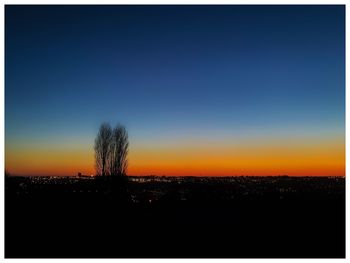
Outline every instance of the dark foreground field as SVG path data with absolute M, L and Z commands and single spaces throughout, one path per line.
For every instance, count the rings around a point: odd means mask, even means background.
M 294 258 L 307 257 L 345 257 L 345 178 L 275 177 L 191 178 L 150 177 L 130 178 L 124 182 L 107 179 L 73 178 L 5 177 L 5 258 L 32 257 L 78 257 L 82 258 L 93 257 L 133 257 L 171 258 L 188 257 L 247 258 L 262 257 Z

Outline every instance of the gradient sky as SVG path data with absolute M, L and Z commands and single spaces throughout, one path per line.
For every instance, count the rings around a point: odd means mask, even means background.
M 129 174 L 134 175 L 328 175 L 345 175 L 345 6 L 5 6 L 5 166 L 12 174 L 31 175 L 74 175 L 79 173 L 94 174 L 93 143 L 100 124 L 106 120 L 113 125 L 120 121 L 128 129 L 130 143 Z

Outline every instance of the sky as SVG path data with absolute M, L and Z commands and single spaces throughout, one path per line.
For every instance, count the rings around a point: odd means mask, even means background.
M 94 141 L 101 123 L 108 122 L 113 126 L 121 122 L 128 129 L 130 145 L 128 175 L 188 175 L 211 176 L 248 175 L 345 176 L 345 6 L 79 6 L 7 6 L 5 8 L 5 167 L 10 173 L 20 175 L 59 175 L 94 174 Z

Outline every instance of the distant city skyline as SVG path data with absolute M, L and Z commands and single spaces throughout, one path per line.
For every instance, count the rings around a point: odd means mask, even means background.
M 5 167 L 10 173 L 20 175 L 61 175 L 94 174 L 94 140 L 101 123 L 107 121 L 113 126 L 120 122 L 128 129 L 130 146 L 128 175 L 196 175 L 209 176 L 264 175 L 317 176 L 345 176 L 345 5 L 225 6 L 7 6 L 5 8 Z

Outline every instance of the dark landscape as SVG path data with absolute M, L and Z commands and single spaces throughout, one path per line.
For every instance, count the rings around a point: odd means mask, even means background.
M 27 177 L 5 176 L 5 257 L 10 258 L 76 258 L 97 257 L 102 258 L 140 258 L 182 258 L 186 257 L 207 258 L 263 258 L 332 258 L 345 257 L 345 177 L 339 177 L 161 177 L 157 176 L 116 178 L 110 177 Z

